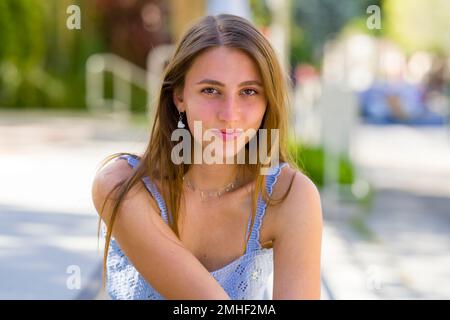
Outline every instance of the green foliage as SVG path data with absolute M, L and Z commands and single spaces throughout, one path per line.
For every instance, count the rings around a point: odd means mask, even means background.
M 450 42 L 449 38 L 450 22 L 450 2 L 446 0 L 385 0 L 383 10 L 386 22 L 387 33 L 392 39 L 403 47 L 408 52 L 413 52 L 419 50 L 425 50 L 434 52 L 438 54 L 447 55 L 450 53 Z
M 267 5 L 266 1 L 262 0 L 250 0 L 250 5 L 252 13 L 252 19 L 257 26 L 269 26 L 271 22 L 271 19 L 270 10 Z
M 368 17 L 366 10 L 369 5 L 381 5 L 381 0 L 347 0 L 343 1 L 327 0 L 317 0 L 313 1 L 307 0 L 296 0 L 292 2 L 292 9 L 291 44 L 291 64 L 294 66 L 299 63 L 303 63 L 308 62 L 314 64 L 320 63 L 323 47 L 326 41 L 335 37 L 339 34 L 344 27 L 354 19 L 360 17 L 364 19 Z
M 24 0 L 3 0 L 0 4 L 0 26 L 1 30 L 0 53 L 0 60 L 3 61 L 7 60 L 14 63 L 21 69 L 26 69 L 31 67 L 42 60 L 44 49 L 44 39 L 43 24 L 44 20 L 43 9 L 39 2 Z
M 39 88 L 42 72 L 39 72 L 39 64 L 43 62 L 45 49 L 44 47 L 45 41 L 43 8 L 40 2 L 27 0 L 2 0 L 0 3 L 0 30 L 1 34 L 0 49 L 0 100 L 2 105 L 19 105 L 23 102 L 37 103 L 43 90 Z
M 317 185 L 321 187 L 324 183 L 324 152 L 323 148 L 303 145 L 291 141 L 289 145 L 289 151 L 297 162 L 297 164 L 312 181 Z M 342 184 L 349 185 L 353 183 L 354 179 L 354 172 L 352 163 L 345 155 L 341 155 L 338 160 L 339 162 L 339 183 Z
M 303 63 L 316 64 L 316 62 L 313 58 L 312 54 L 313 50 L 312 44 L 310 38 L 305 34 L 304 30 L 299 25 L 293 24 L 291 30 L 290 55 L 290 62 L 293 67 L 299 63 Z
M 94 2 L 86 0 L 48 0 L 44 1 L 22 0 L 0 0 L 0 107 L 21 108 L 84 108 L 85 86 L 85 60 L 91 54 L 102 50 L 102 41 L 95 29 L 90 25 L 95 23 L 95 16 L 88 18 L 89 8 Z M 82 15 L 82 30 L 67 30 L 66 25 L 66 7 L 71 4 L 79 5 L 85 15 Z

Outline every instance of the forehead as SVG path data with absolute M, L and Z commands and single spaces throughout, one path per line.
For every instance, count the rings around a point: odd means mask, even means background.
M 242 50 L 238 49 L 221 46 L 208 49 L 197 56 L 194 60 L 186 75 L 186 82 L 200 80 L 204 78 L 227 81 L 234 81 L 261 80 L 260 73 L 257 65 L 251 57 Z

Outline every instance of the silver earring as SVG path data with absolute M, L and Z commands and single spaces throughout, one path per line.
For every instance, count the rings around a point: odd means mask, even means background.
M 182 120 L 182 114 L 183 113 L 179 112 L 179 115 L 178 128 L 182 129 L 180 128 L 185 128 L 185 126 Z

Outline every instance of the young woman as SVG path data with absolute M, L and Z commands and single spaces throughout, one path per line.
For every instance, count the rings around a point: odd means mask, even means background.
M 99 170 L 93 182 L 92 195 L 95 206 L 106 229 L 104 271 L 108 293 L 115 299 L 320 299 L 320 267 L 322 220 L 320 198 L 317 188 L 296 166 L 286 153 L 288 95 L 287 80 L 268 41 L 249 21 L 236 16 L 223 14 L 202 18 L 184 34 L 165 70 L 148 148 L 140 155 L 121 153 L 108 157 L 104 163 L 117 158 Z M 223 143 L 213 153 L 224 162 L 175 161 L 173 151 L 180 141 L 171 141 L 174 130 L 188 130 L 192 150 L 183 150 L 183 155 L 192 155 L 195 147 L 205 152 L 209 145 L 194 128 L 199 120 L 202 128 L 216 133 L 214 140 Z M 257 161 L 252 161 L 252 143 L 259 135 L 242 135 L 243 131 L 257 132 L 267 129 L 269 142 L 264 156 L 257 152 Z M 273 271 L 273 292 L 268 292 L 268 278 Z M 231 162 L 243 151 L 245 163 Z M 264 172 L 268 160 L 277 163 Z M 276 148 L 270 142 L 273 136 L 279 140 Z M 261 151 L 261 144 L 256 144 L 257 151 Z

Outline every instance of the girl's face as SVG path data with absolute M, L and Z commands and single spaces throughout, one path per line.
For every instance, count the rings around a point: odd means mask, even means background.
M 217 150 L 223 158 L 233 156 L 253 137 L 243 135 L 238 139 L 239 134 L 249 129 L 259 130 L 266 108 L 267 103 L 261 77 L 257 65 L 246 53 L 238 49 L 221 46 L 208 49 L 197 57 L 186 74 L 184 88 L 180 91 L 174 93 L 174 101 L 179 111 L 186 112 L 187 122 L 190 131 L 194 136 L 195 141 L 204 147 L 216 140 L 223 142 L 223 150 Z M 203 134 L 207 129 L 214 129 L 216 136 L 207 142 L 203 141 L 201 136 L 197 136 L 194 127 L 194 121 L 201 121 Z M 220 133 L 226 129 L 240 129 L 228 134 Z

